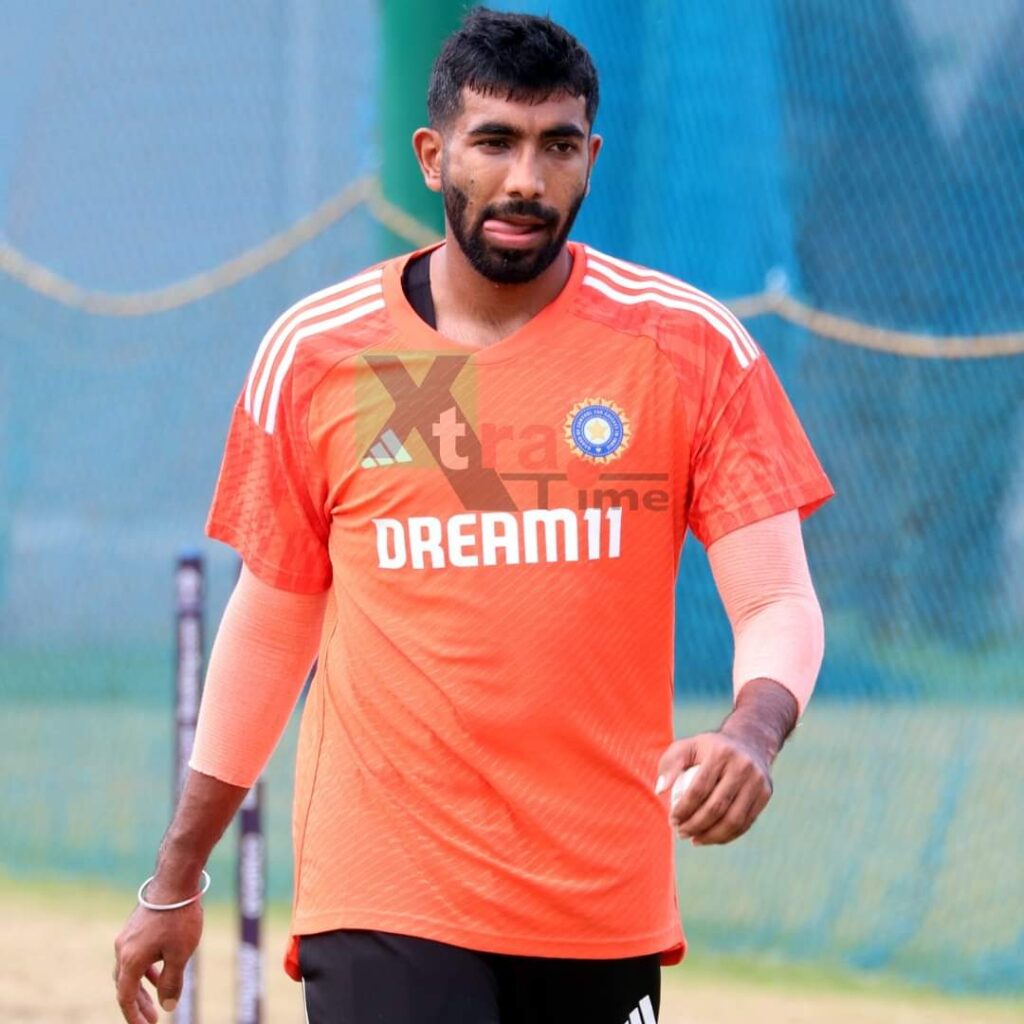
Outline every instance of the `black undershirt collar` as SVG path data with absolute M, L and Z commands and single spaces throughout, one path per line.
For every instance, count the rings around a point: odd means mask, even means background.
M 436 330 L 436 313 L 430 285 L 430 251 L 413 257 L 407 262 L 402 275 L 402 287 L 407 300 L 420 318 L 430 327 Z

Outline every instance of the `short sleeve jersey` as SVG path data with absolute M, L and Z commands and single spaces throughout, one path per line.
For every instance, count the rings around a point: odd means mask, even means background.
M 207 532 L 235 547 L 254 573 L 273 587 L 330 594 L 317 671 L 302 715 L 294 804 L 294 936 L 345 927 L 399 932 L 481 950 L 535 956 L 611 958 L 659 952 L 672 963 L 685 948 L 675 890 L 667 797 L 653 794 L 658 759 L 673 737 L 673 634 L 675 573 L 687 528 L 705 545 L 746 524 L 791 509 L 807 516 L 833 491 L 763 352 L 727 308 L 676 279 L 571 243 L 572 271 L 560 295 L 523 327 L 497 343 L 474 349 L 445 338 L 419 318 L 402 292 L 403 256 L 313 295 L 286 312 L 264 336 L 234 413 Z

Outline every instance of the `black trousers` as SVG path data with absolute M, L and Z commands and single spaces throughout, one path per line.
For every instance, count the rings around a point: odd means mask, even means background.
M 342 930 L 301 937 L 299 956 L 308 1024 L 655 1024 L 660 1003 L 660 959 L 657 954 L 616 960 L 585 960 L 516 956 L 478 952 L 426 939 L 374 931 Z

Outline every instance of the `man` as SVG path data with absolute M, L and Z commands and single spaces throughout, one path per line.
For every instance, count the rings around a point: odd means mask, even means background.
M 236 408 L 207 531 L 237 548 L 246 564 L 215 641 L 190 776 L 143 897 L 161 911 L 138 907 L 118 938 L 115 976 L 122 1013 L 133 1024 L 157 1018 L 143 976 L 171 1008 L 202 925 L 196 895 L 207 856 L 270 755 L 315 655 L 319 666 L 303 713 L 294 808 L 295 895 L 288 969 L 301 982 L 311 1024 L 386 1021 L 392 1024 L 655 1021 L 661 964 L 679 961 L 685 948 L 674 893 L 672 830 L 698 844 L 728 843 L 749 828 L 771 795 L 770 767 L 810 695 L 821 658 L 822 630 L 798 523 L 832 491 L 763 354 L 727 309 L 681 282 L 566 241 L 602 144 L 593 131 L 598 79 L 586 50 L 550 20 L 476 9 L 441 49 L 428 94 L 430 124 L 412 139 L 428 187 L 443 194 L 447 225 L 444 243 L 382 264 L 298 303 L 273 325 L 260 346 Z M 671 742 L 674 573 L 687 527 L 704 543 L 736 635 L 735 708 L 718 731 Z M 672 785 L 692 766 L 689 788 L 669 807 Z

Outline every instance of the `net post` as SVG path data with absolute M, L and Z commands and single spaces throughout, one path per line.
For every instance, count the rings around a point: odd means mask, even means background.
M 239 816 L 239 838 L 237 868 L 237 891 L 239 914 L 239 941 L 236 970 L 237 996 L 237 1024 L 261 1024 L 263 1003 L 263 977 L 261 953 L 261 926 L 266 892 L 266 854 L 263 824 L 264 784 L 261 778 L 247 795 L 241 806 Z
M 189 549 L 179 553 L 175 571 L 176 613 L 175 730 L 175 758 L 173 780 L 173 798 L 176 806 L 182 792 L 193 747 L 202 689 L 204 654 L 203 624 L 204 602 L 204 569 L 202 557 L 197 550 Z M 194 954 L 185 967 L 181 993 L 173 1017 L 175 1024 L 198 1024 L 198 957 Z

